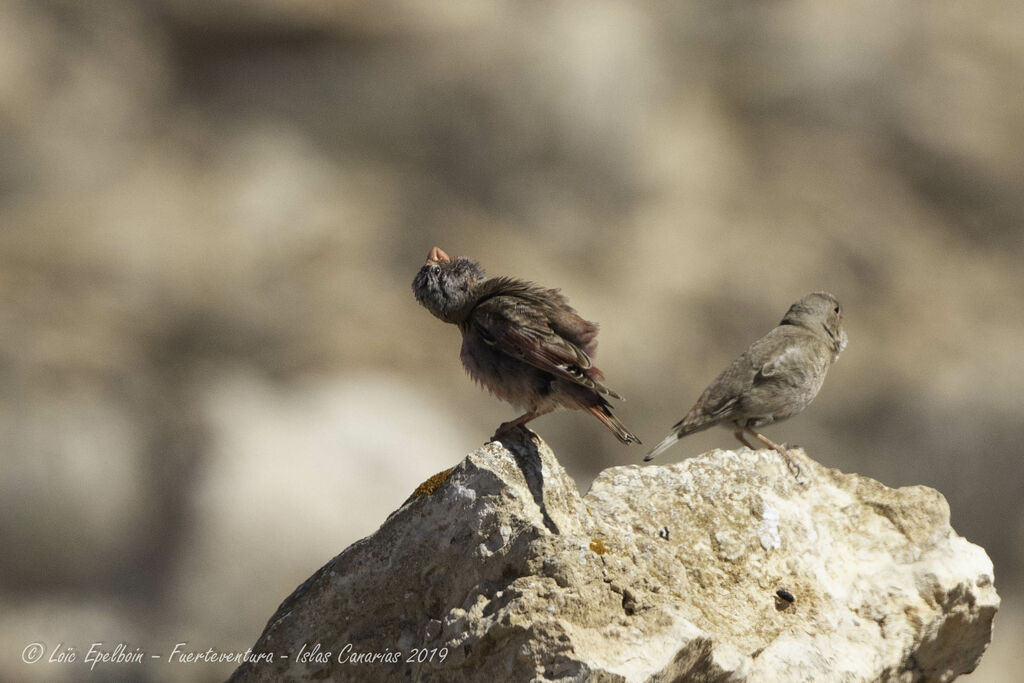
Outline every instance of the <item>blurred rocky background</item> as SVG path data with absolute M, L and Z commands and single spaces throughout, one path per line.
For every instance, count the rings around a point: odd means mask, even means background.
M 245 650 L 294 586 L 350 543 L 371 532 L 420 482 L 481 444 L 514 410 L 482 394 L 460 369 L 458 332 L 417 307 L 409 286 L 431 245 L 479 259 L 491 273 L 517 275 L 562 288 L 582 314 L 603 324 L 598 361 L 613 388 L 629 398 L 616 413 L 650 445 L 663 436 L 725 364 L 778 321 L 789 304 L 807 291 L 829 289 L 845 304 L 850 343 L 810 410 L 765 434 L 803 447 L 820 462 L 894 485 L 927 484 L 948 497 L 956 530 L 990 552 L 1003 602 L 992 647 L 971 681 L 1001 681 L 1024 667 L 1024 457 L 1024 360 L 1024 5 L 1006 0 L 912 4 L 794 1 L 642 4 L 603 0 L 557 3 L 280 0 L 0 1 L 0 680 L 82 680 L 84 666 L 21 663 L 24 645 L 126 644 L 166 655 L 178 641 L 196 650 Z M 534 422 L 584 491 L 602 467 L 640 461 L 644 449 L 623 447 L 589 415 L 559 412 Z M 96 668 L 93 677 L 156 680 L 222 680 L 235 665 L 164 665 Z M 683 440 L 666 461 L 736 444 L 729 432 L 715 429 Z

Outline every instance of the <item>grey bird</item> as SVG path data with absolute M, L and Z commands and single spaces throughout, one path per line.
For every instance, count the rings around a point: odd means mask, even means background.
M 614 415 L 606 397 L 622 398 L 603 383 L 603 374 L 592 362 L 597 344 L 597 325 L 580 317 L 558 290 L 543 288 L 532 283 L 506 277 L 487 278 L 480 264 L 465 257 L 453 258 L 434 246 L 412 284 L 416 300 L 437 318 L 458 326 L 462 334 L 461 361 L 471 377 L 497 397 L 526 412 L 519 417 L 499 426 L 492 440 L 560 407 L 590 412 L 625 444 L 641 442 Z
M 711 383 L 683 419 L 673 426 L 671 433 L 648 453 L 644 460 L 649 461 L 687 435 L 721 424 L 734 430 L 734 436 L 748 447 L 752 447 L 744 437 L 745 431 L 785 457 L 790 468 L 800 472 L 783 445 L 777 445 L 754 429 L 759 427 L 781 421 L 802 412 L 819 392 L 829 368 L 847 345 L 841 306 L 834 296 L 825 292 L 814 292 L 803 297 L 791 306 L 778 326 L 755 342 Z

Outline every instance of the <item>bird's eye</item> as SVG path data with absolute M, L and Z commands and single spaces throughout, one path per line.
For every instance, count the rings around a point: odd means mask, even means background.
M 431 273 L 435 275 L 439 274 L 441 272 L 441 268 L 439 265 L 435 264 L 431 266 Z
M 840 312 L 840 307 L 838 306 L 837 305 L 834 309 L 834 313 L 839 314 Z

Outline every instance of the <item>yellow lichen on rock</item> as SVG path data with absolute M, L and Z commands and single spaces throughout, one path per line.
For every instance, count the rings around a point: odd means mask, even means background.
M 426 495 L 431 495 L 436 492 L 441 485 L 447 480 L 455 468 L 453 467 L 436 474 L 427 479 L 417 487 L 405 502 L 406 503 L 419 497 Z

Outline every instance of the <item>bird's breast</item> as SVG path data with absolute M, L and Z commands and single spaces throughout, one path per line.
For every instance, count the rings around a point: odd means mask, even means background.
M 463 342 L 460 355 L 462 362 L 468 373 L 473 379 L 495 396 L 515 406 L 524 408 L 535 406 L 542 402 L 551 390 L 551 375 L 531 365 L 504 353 L 485 341 L 477 334 L 470 330 L 463 333 Z

